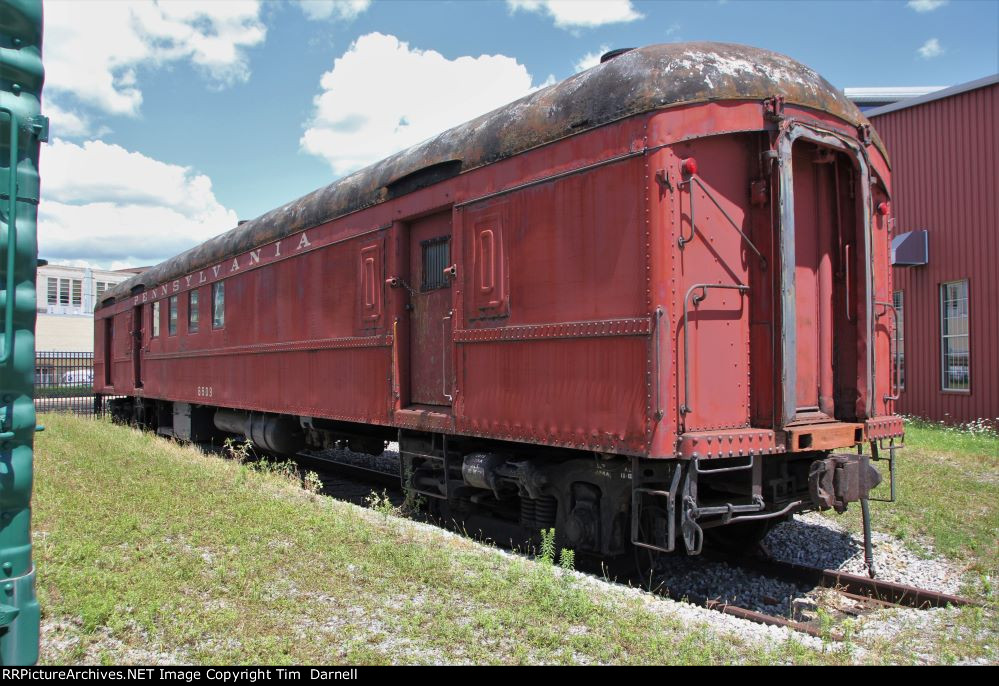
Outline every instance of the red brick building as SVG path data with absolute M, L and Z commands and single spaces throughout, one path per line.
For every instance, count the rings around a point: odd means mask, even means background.
M 893 244 L 894 300 L 899 326 L 896 362 L 901 389 L 898 412 L 954 423 L 999 417 L 999 180 L 999 74 L 865 112 L 886 144 L 892 163 L 894 232 Z

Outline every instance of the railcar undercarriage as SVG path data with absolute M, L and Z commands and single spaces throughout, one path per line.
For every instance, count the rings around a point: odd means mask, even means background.
M 383 452 L 388 441 L 398 440 L 400 477 L 403 489 L 420 499 L 430 514 L 445 521 L 462 522 L 469 531 L 487 525 L 514 543 L 537 541 L 542 530 L 555 529 L 557 546 L 608 559 L 624 555 L 636 548 L 665 554 L 680 550 L 698 555 L 706 542 L 730 550 L 749 549 L 760 541 L 774 524 L 800 511 L 835 509 L 843 513 L 849 503 L 866 500 L 882 478 L 872 462 L 885 459 L 893 472 L 895 445 L 891 443 L 887 458 L 879 458 L 879 441 L 871 441 L 872 455 L 821 450 L 711 458 L 649 459 L 401 429 L 136 398 L 109 398 L 105 408 L 114 421 L 134 424 L 178 440 L 219 445 L 229 438 L 250 441 L 262 453 L 289 457 L 305 449 L 320 450 L 339 447 L 376 456 Z

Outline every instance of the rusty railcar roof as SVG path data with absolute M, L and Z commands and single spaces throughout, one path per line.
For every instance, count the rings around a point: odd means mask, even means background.
M 638 48 L 444 132 L 215 237 L 108 290 L 107 297 L 120 299 L 137 286 L 151 286 L 166 282 L 293 233 L 387 200 L 389 185 L 429 166 L 453 164 L 459 159 L 462 173 L 525 151 L 633 115 L 678 105 L 723 100 L 762 100 L 775 94 L 783 95 L 786 102 L 826 112 L 856 125 L 867 121 L 855 105 L 815 71 L 782 54 L 742 45 L 710 42 L 658 44 Z

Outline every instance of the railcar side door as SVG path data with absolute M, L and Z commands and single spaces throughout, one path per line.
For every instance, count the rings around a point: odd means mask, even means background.
M 450 406 L 453 386 L 452 331 L 452 282 L 444 271 L 453 263 L 451 251 L 452 221 L 451 209 L 413 221 L 409 226 L 410 284 L 410 404 L 417 405 Z

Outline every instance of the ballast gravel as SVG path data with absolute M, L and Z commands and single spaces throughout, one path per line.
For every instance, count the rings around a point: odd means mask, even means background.
M 771 645 L 790 639 L 816 649 L 823 645 L 821 640 L 789 628 L 764 625 L 712 611 L 691 603 L 675 602 L 662 598 L 662 592 L 697 603 L 711 599 L 779 617 L 808 621 L 814 619 L 816 607 L 826 602 L 822 591 L 760 574 L 736 566 L 682 553 L 666 557 L 649 585 L 656 593 L 607 581 L 596 576 L 573 571 L 580 580 L 613 601 L 616 594 L 641 597 L 650 610 L 690 622 L 703 623 L 720 633 L 736 635 L 745 642 Z M 850 532 L 834 519 L 815 513 L 795 516 L 775 527 L 763 541 L 763 546 L 776 560 L 866 575 L 862 537 Z M 918 555 L 893 536 L 875 531 L 873 535 L 875 565 L 879 579 L 955 594 L 959 592 L 964 569 L 936 555 L 929 544 L 921 544 L 924 555 Z M 866 639 L 891 638 L 902 628 L 925 627 L 949 621 L 953 609 L 931 611 L 896 608 L 868 613 L 861 617 L 855 636 Z M 323 456 L 343 462 L 394 473 L 399 470 L 398 444 L 389 443 L 384 454 L 375 458 L 343 449 L 326 451 Z M 409 522 L 413 527 L 425 527 L 443 536 L 460 536 L 425 523 Z M 854 659 L 862 659 L 863 650 L 854 645 Z M 860 516 L 855 507 L 841 517 Z M 496 549 L 503 556 L 519 556 L 514 552 Z

